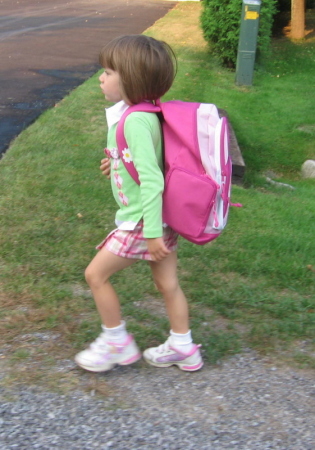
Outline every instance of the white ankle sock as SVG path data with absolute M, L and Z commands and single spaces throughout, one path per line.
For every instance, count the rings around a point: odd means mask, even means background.
M 193 347 L 193 343 L 191 334 L 191 330 L 184 334 L 178 333 L 174 333 L 171 329 L 170 331 L 170 337 L 171 335 L 170 341 L 172 346 L 185 353 L 189 353 L 192 349 Z
M 112 342 L 121 344 L 125 342 L 127 340 L 128 334 L 126 329 L 126 325 L 124 321 L 122 321 L 120 325 L 116 327 L 112 328 L 108 328 L 104 325 L 102 325 L 102 328 L 106 335 L 106 338 L 108 342 Z

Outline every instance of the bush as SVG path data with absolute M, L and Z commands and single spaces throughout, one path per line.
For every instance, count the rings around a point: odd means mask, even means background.
M 201 16 L 201 24 L 204 36 L 214 52 L 225 66 L 234 68 L 236 64 L 241 18 L 242 4 L 242 0 L 203 0 L 203 10 Z M 259 51 L 264 52 L 269 49 L 274 14 L 276 11 L 277 0 L 264 0 L 261 5 L 259 29 L 257 46 Z

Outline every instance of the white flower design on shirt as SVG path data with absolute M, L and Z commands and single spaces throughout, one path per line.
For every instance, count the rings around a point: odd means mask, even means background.
M 126 163 L 128 163 L 132 162 L 132 156 L 130 151 L 129 148 L 127 148 L 122 151 L 123 155 L 123 158 Z

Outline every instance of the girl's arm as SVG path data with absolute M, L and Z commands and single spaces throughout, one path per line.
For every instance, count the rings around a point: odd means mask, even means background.
M 140 196 L 141 206 L 143 213 L 143 220 L 144 226 L 143 231 L 145 239 L 157 238 L 163 236 L 162 220 L 162 196 L 164 188 L 164 179 L 160 164 L 162 165 L 162 150 L 161 133 L 159 121 L 155 114 L 145 113 L 133 113 L 128 116 L 125 123 L 125 135 L 132 157 L 133 162 L 139 175 L 140 185 Z

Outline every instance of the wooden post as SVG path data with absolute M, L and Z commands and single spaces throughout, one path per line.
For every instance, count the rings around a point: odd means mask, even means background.
M 290 34 L 291 39 L 303 39 L 305 36 L 305 0 L 291 0 L 291 36 Z

